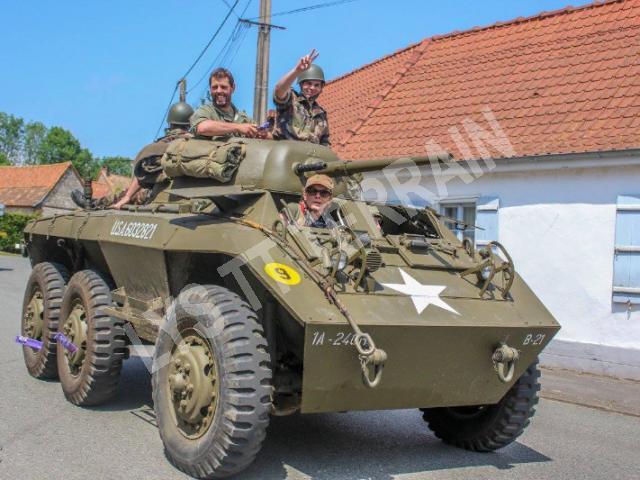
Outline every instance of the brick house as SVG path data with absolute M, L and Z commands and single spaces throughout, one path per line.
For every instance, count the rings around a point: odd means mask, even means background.
M 444 214 L 483 228 L 458 232 L 479 245 L 497 239 L 510 251 L 520 274 L 564 327 L 545 355 L 546 363 L 640 379 L 640 0 L 616 0 L 554 11 L 461 32 L 431 37 L 328 82 L 320 100 L 329 115 L 333 148 L 345 160 L 427 156 L 442 149 L 454 154 L 454 162 L 432 162 L 430 166 L 369 176 L 387 189 L 364 191 L 366 198 L 429 204 Z
M 70 161 L 48 165 L 26 166 L 0 166 L 0 204 L 5 204 L 5 213 L 25 213 L 30 214 L 37 213 L 45 215 L 67 212 L 77 208 L 70 198 L 70 192 L 75 189 L 83 189 L 82 180 Z

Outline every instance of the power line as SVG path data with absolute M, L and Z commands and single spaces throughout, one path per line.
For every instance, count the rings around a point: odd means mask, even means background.
M 338 0 L 336 1 L 323 3 L 309 6 L 288 11 L 278 12 L 270 15 L 272 18 L 277 16 L 281 16 L 299 13 L 306 12 L 306 11 L 335 6 L 343 4 L 350 3 L 357 1 L 358 0 Z M 258 19 L 261 17 L 253 17 L 252 20 Z
M 235 0 L 235 2 L 229 10 L 227 14 L 209 41 L 187 71 L 181 78 L 185 79 L 197 64 L 213 42 L 224 26 L 236 7 L 240 0 Z M 158 138 L 159 133 L 164 123 L 170 109 L 179 85 L 180 84 L 176 83 L 167 107 L 162 117 L 154 138 Z
M 206 52 L 225 24 L 233 12 L 235 8 L 239 2 L 239 0 L 235 0 L 235 2 L 228 12 L 224 19 L 218 28 L 204 48 L 193 63 L 182 77 L 182 78 L 186 78 L 193 69 L 197 64 Z
M 165 122 L 165 118 L 167 117 L 169 110 L 170 109 L 174 98 L 178 88 L 178 83 L 176 83 L 171 98 L 163 115 L 161 121 L 154 137 L 154 139 L 159 137 L 158 136 L 160 131 Z

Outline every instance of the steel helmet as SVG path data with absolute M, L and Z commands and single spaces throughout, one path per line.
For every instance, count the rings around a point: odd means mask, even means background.
M 169 125 L 190 126 L 190 118 L 194 111 L 192 107 L 188 104 L 184 102 L 179 102 L 171 106 L 167 117 L 167 121 Z
M 325 79 L 323 71 L 321 67 L 313 63 L 308 69 L 304 71 L 299 75 L 296 82 L 300 85 L 302 82 L 310 80 L 316 80 L 321 81 L 324 85 Z

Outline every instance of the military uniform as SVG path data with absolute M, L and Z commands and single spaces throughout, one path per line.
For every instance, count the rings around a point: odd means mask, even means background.
M 221 121 L 231 123 L 252 123 L 252 121 L 246 112 L 238 110 L 234 104 L 231 104 L 232 110 L 231 112 L 224 111 L 213 104 L 204 104 L 197 108 L 191 117 L 190 121 L 191 125 L 191 132 L 196 135 L 196 126 L 206 120 Z M 226 138 L 228 136 L 214 136 L 210 139 L 215 140 Z
M 279 140 L 285 139 L 306 141 L 327 146 L 330 146 L 328 117 L 326 111 L 319 105 L 315 99 L 309 99 L 292 89 L 287 97 L 284 101 L 279 100 L 274 94 L 274 102 L 277 108 L 277 115 L 273 133 L 273 138 Z
M 166 185 L 167 179 L 163 172 L 160 160 L 164 154 L 170 142 L 179 138 L 190 137 L 193 135 L 183 129 L 175 128 L 177 129 L 166 129 L 164 136 L 159 138 L 154 142 L 143 147 L 137 155 L 133 163 L 133 173 L 142 189 L 136 193 L 130 201 L 129 204 L 140 205 L 150 202 Z M 96 200 L 95 206 L 99 208 L 107 208 L 116 203 L 126 194 L 126 189 L 120 192 L 109 194 Z

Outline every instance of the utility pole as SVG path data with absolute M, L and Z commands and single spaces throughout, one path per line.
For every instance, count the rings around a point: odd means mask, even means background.
M 259 14 L 258 31 L 255 80 L 253 113 L 254 121 L 258 124 L 262 124 L 266 118 L 268 91 L 269 60 L 271 20 L 271 0 L 260 0 Z

